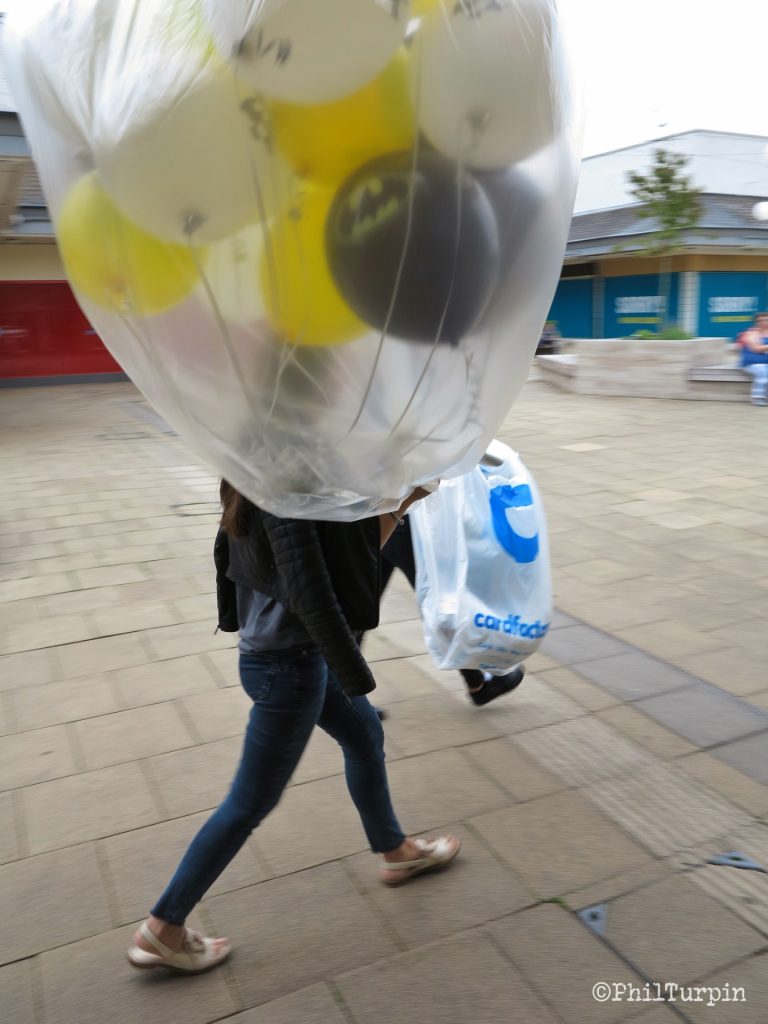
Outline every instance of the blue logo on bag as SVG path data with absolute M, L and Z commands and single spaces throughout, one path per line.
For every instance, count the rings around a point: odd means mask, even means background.
M 490 493 L 490 503 L 493 528 L 497 539 L 506 552 L 516 561 L 524 564 L 533 562 L 539 554 L 539 538 L 537 533 L 530 537 L 523 536 L 515 531 L 511 525 L 507 516 L 507 509 L 528 508 L 533 507 L 533 498 L 530 488 L 526 483 L 513 486 L 503 485 L 493 488 Z

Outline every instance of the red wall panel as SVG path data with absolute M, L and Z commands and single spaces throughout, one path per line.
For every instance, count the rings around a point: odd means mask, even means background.
M 67 282 L 3 281 L 0 285 L 0 378 L 59 376 L 120 372 L 120 367 L 111 356 L 81 311 Z

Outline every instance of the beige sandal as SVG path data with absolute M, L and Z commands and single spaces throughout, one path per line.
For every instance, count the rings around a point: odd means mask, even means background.
M 394 862 L 384 860 L 380 878 L 385 885 L 392 886 L 402 885 L 418 874 L 442 869 L 446 867 L 455 859 L 461 848 L 461 843 L 458 838 L 451 836 L 442 836 L 435 840 L 415 839 L 415 843 L 423 855 L 419 858 L 410 861 Z M 386 877 L 385 872 L 397 872 L 393 877 Z
M 155 936 L 145 921 L 140 928 L 141 935 L 158 953 L 151 953 L 134 944 L 127 952 L 127 957 L 131 965 L 138 969 L 152 969 L 159 967 L 182 973 L 197 974 L 207 971 L 224 962 L 233 951 L 229 941 L 212 939 L 201 935 L 193 930 L 187 929 L 182 950 L 178 952 L 170 949 Z

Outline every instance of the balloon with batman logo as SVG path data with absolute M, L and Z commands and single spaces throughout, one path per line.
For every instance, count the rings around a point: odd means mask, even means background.
M 386 155 L 360 168 L 340 189 L 329 214 L 326 229 L 326 250 L 329 264 L 340 293 L 363 321 L 398 338 L 431 343 L 443 341 L 455 344 L 476 325 L 494 291 L 499 271 L 500 241 L 496 215 L 487 194 L 474 177 L 435 152 L 423 151 L 415 157 L 409 152 Z

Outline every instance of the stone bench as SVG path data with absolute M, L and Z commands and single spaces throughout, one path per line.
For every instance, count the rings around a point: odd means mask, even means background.
M 680 341 L 647 339 L 572 339 L 563 344 L 566 351 L 560 354 L 537 356 L 535 361 L 542 380 L 566 391 L 585 394 L 680 399 L 728 400 L 736 401 L 747 400 L 749 392 L 749 375 L 731 362 L 724 362 L 730 352 L 726 339 L 700 338 Z

